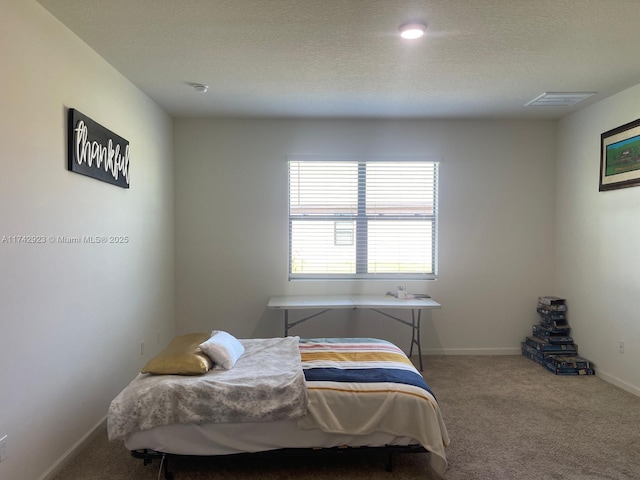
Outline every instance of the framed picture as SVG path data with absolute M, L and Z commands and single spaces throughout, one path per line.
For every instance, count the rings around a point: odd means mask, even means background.
M 640 185 L 640 119 L 629 123 L 606 132 L 601 135 L 601 150 L 599 191 L 603 191 Z

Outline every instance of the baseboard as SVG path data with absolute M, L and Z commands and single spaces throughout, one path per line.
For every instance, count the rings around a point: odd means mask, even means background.
M 106 429 L 106 415 L 80 439 L 73 445 L 46 470 L 37 480 L 51 480 L 79 453 L 100 433 Z
M 605 381 L 614 385 L 628 392 L 640 397 L 640 388 L 623 381 L 596 368 L 596 375 Z
M 436 349 L 428 348 L 422 348 L 422 354 L 425 355 L 522 355 L 521 347 L 505 347 L 503 348 L 434 348 Z

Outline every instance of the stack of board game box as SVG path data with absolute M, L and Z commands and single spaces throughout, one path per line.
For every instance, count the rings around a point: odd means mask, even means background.
M 522 354 L 545 367 L 549 371 L 557 375 L 593 375 L 595 372 L 590 362 L 584 358 L 578 355 L 578 348 L 570 334 L 570 327 L 567 320 L 567 311 L 566 300 L 555 296 L 540 296 L 538 300 L 537 311 L 541 318 L 539 324 L 532 327 L 532 336 L 527 336 L 522 345 Z

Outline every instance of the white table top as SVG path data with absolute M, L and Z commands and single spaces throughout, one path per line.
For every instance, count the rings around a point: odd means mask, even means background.
M 389 295 L 304 295 L 300 296 L 288 296 L 272 297 L 268 304 L 268 308 L 275 309 L 291 310 L 296 309 L 320 309 L 324 308 L 328 309 L 349 308 L 367 308 L 371 309 L 378 308 L 417 309 L 417 308 L 436 309 L 441 308 L 440 304 L 430 298 L 406 299 L 398 299 Z

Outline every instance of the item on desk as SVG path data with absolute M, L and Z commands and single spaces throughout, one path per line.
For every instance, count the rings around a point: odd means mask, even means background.
M 398 291 L 397 298 L 400 299 L 406 299 L 407 297 L 407 293 L 406 286 L 398 286 Z
M 410 293 L 406 293 L 405 299 L 427 299 L 431 298 L 431 296 L 427 294 L 422 294 L 416 293 L 414 294 Z M 391 296 L 395 298 L 399 298 L 401 299 L 403 298 L 399 297 L 397 293 L 394 293 L 390 291 L 389 291 L 385 293 L 387 296 Z

